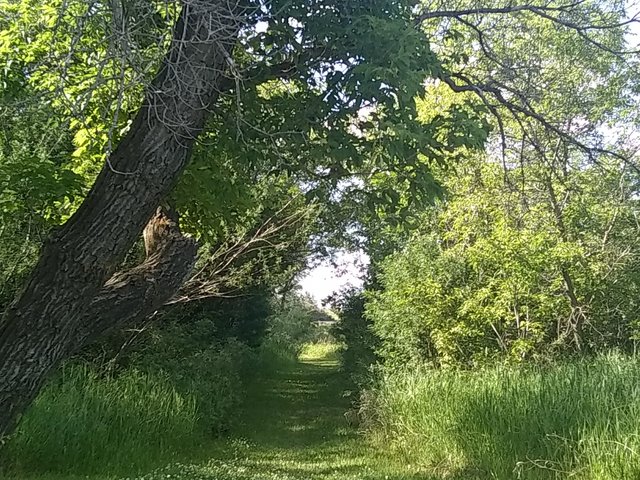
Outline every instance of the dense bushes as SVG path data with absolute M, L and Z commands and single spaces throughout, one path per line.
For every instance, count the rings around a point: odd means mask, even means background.
M 439 478 L 487 479 L 640 479 L 639 365 L 635 357 L 640 314 L 640 245 L 637 241 L 638 211 L 637 177 L 615 162 L 594 167 L 568 154 L 557 171 L 531 161 L 506 168 L 491 161 L 468 161 L 444 178 L 447 200 L 423 211 L 415 230 L 398 251 L 371 267 L 377 282 L 363 293 L 345 297 L 337 336 L 346 343 L 344 367 L 370 383 L 360 381 L 359 412 L 368 435 Z
M 216 331 L 212 326 L 213 320 L 203 318 L 187 324 L 173 323 L 153 332 L 143 344 L 143 348 L 130 354 L 127 360 L 128 369 L 140 369 L 146 372 L 161 373 L 168 376 L 173 387 L 183 395 L 190 395 L 195 399 L 199 426 L 209 433 L 217 433 L 226 430 L 235 417 L 233 414 L 240 404 L 243 396 L 243 381 L 248 378 L 256 361 L 254 352 L 246 344 L 234 339 L 216 338 Z
M 504 357 L 516 360 L 556 357 L 570 353 L 602 351 L 614 347 L 629 351 L 633 349 L 640 316 L 640 249 L 636 241 L 638 204 L 634 177 L 621 173 L 617 164 L 607 171 L 575 165 L 562 180 L 550 179 L 549 171 L 523 167 L 506 173 L 500 166 L 489 163 L 479 165 L 472 162 L 447 181 L 450 192 L 448 201 L 424 215 L 423 224 L 402 251 L 388 257 L 381 266 L 380 290 L 369 294 L 365 312 L 381 342 L 379 352 L 386 363 L 400 365 L 410 362 L 471 366 Z M 522 192 L 511 192 L 505 187 L 504 176 L 515 183 L 521 174 L 527 179 Z
M 292 295 L 282 299 L 276 311 L 268 320 L 268 326 L 261 350 L 261 360 L 264 364 L 263 368 L 274 367 L 276 363 L 296 361 L 305 344 L 321 339 L 323 331 L 318 325 L 318 321 L 324 321 L 328 319 L 324 313 L 318 309 L 311 299 Z

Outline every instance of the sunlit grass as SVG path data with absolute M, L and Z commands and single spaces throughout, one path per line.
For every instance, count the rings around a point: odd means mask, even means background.
M 433 474 L 463 478 L 526 479 L 561 479 L 636 480 L 640 477 L 640 364 L 634 359 L 610 356 L 590 361 L 575 361 L 548 367 L 498 367 L 472 372 L 413 370 L 384 375 L 376 392 L 366 395 L 365 411 L 370 431 L 385 446 L 420 464 Z
M 299 360 L 309 362 L 309 361 L 324 362 L 338 362 L 341 348 L 341 345 L 334 342 L 316 342 L 312 343 L 308 343 L 304 345 L 299 355 Z
M 179 458 L 187 450 L 199 442 L 198 415 L 195 398 L 180 394 L 164 376 L 129 370 L 116 377 L 100 375 L 96 369 L 82 365 L 68 365 L 63 369 L 59 378 L 46 388 L 36 400 L 20 424 L 18 431 L 8 444 L 4 452 L 12 463 L 12 475 L 17 478 L 36 472 L 59 472 L 63 474 L 83 474 L 100 472 L 105 466 L 112 472 L 131 472 L 142 471 L 170 458 Z

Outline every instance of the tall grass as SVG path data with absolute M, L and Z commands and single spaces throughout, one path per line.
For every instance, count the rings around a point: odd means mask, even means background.
M 145 350 L 140 358 L 131 358 L 129 364 L 109 373 L 92 363 L 67 364 L 41 393 L 19 424 L 19 429 L 2 452 L 7 474 L 16 479 L 39 473 L 86 475 L 94 474 L 124 476 L 154 469 L 175 461 L 195 460 L 201 456 L 212 438 L 226 431 L 238 417 L 239 408 L 245 395 L 245 384 L 254 356 L 245 345 L 232 341 L 224 343 L 199 346 L 193 341 L 176 350 L 173 345 L 188 341 L 171 329 L 168 338 Z
M 11 471 L 18 478 L 24 473 L 51 472 L 80 474 L 102 472 L 116 473 L 138 471 L 161 464 L 190 448 L 198 439 L 198 413 L 194 396 L 180 394 L 164 376 L 128 370 L 115 377 L 102 376 L 96 368 L 86 365 L 67 365 L 62 370 L 58 379 L 47 387 L 37 399 L 21 422 L 18 431 L 7 446 L 7 455 L 13 463 Z
M 544 367 L 496 367 L 474 372 L 416 369 L 382 375 L 377 388 L 364 394 L 362 410 L 370 435 L 405 455 L 410 461 L 422 464 L 434 474 L 449 478 L 480 479 L 603 479 L 620 480 L 640 478 L 640 365 L 636 360 L 613 355 L 589 361 L 578 361 Z

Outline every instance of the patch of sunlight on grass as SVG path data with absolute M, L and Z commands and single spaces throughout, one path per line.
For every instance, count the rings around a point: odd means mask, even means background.
M 295 425 L 288 427 L 289 428 L 287 429 L 293 432 L 299 432 L 307 430 L 312 428 L 312 426 L 310 425 Z
M 309 343 L 303 346 L 301 353 L 299 355 L 299 360 L 303 362 L 325 362 L 334 363 L 339 361 L 339 354 L 342 347 L 340 344 L 332 342 L 315 342 L 313 343 Z
M 391 468 L 388 462 L 372 463 L 369 459 L 361 458 L 350 458 L 345 451 L 342 458 L 336 458 L 331 456 L 322 461 L 266 460 L 234 459 L 230 461 L 211 461 L 205 464 L 195 465 L 174 464 L 134 480 L 164 480 L 169 479 L 188 480 L 307 480 L 428 480 L 417 472 L 410 473 L 406 468 L 397 469 Z

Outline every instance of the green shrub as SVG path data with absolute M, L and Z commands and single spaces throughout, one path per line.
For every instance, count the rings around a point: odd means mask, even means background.
M 437 365 L 476 366 L 507 358 L 516 362 L 608 351 L 612 346 L 630 352 L 634 351 L 640 310 L 640 250 L 637 235 L 635 186 L 619 174 L 615 163 L 607 174 L 595 168 L 573 165 L 562 184 L 537 188 L 547 182 L 548 170 L 523 167 L 507 172 L 495 162 L 480 164 L 470 161 L 462 164 L 455 175 L 444 179 L 448 190 L 447 200 L 425 212 L 421 223 L 399 251 L 385 258 L 376 271 L 380 288 L 369 293 L 366 304 L 366 315 L 380 341 L 378 352 L 386 364 L 404 365 L 408 362 L 429 362 Z M 531 182 L 521 199 L 505 186 L 505 175 L 517 184 L 521 176 Z M 563 198 L 562 215 L 549 204 L 552 193 Z
M 305 344 L 314 340 L 324 332 L 314 323 L 322 312 L 309 300 L 297 296 L 293 296 L 285 301 L 267 321 L 267 332 L 260 351 L 261 364 L 264 369 L 274 368 L 279 364 L 296 362 Z
M 343 346 L 341 353 L 341 367 L 349 376 L 356 386 L 361 387 L 369 383 L 371 376 L 370 368 L 379 360 L 374 350 L 379 344 L 379 340 L 371 329 L 371 323 L 364 313 L 365 305 L 365 297 L 362 291 L 351 289 L 342 292 L 334 302 L 334 307 L 338 312 L 339 320 L 332 329 L 332 334 Z
M 640 383 L 640 365 L 636 360 L 617 356 L 608 356 L 589 361 L 578 361 L 543 367 L 526 367 L 500 366 L 474 371 L 415 369 L 383 374 L 377 387 L 363 395 L 362 414 L 369 432 L 374 438 L 403 453 L 411 461 L 420 463 L 436 474 L 482 479 L 593 479 L 630 480 L 640 478 Z
M 208 322 L 210 331 L 215 333 L 215 338 L 217 342 L 233 339 L 252 347 L 260 346 L 266 332 L 268 318 L 273 312 L 273 303 L 269 292 L 266 288 L 252 287 L 242 290 L 232 297 L 215 297 L 191 303 L 176 308 L 172 314 L 172 318 L 179 319 L 180 323 Z
M 195 398 L 199 423 L 208 433 L 218 433 L 226 431 L 235 418 L 233 414 L 241 404 L 244 388 L 244 380 L 251 375 L 252 367 L 255 363 L 255 353 L 246 345 L 234 339 L 218 340 L 215 326 L 212 319 L 203 318 L 189 323 L 173 322 L 158 328 L 150 334 L 140 350 L 133 352 L 127 360 L 128 368 L 134 368 L 149 372 L 160 372 L 168 376 L 173 386 L 177 391 Z

